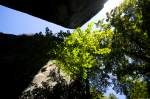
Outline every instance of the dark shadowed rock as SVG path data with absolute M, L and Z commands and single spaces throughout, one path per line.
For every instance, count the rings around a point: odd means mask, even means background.
M 1 75 L 1 80 L 2 84 L 1 85 L 5 88 L 3 89 L 1 88 L 4 94 L 4 98 L 12 97 L 10 98 L 12 99 L 16 99 L 22 92 L 25 88 L 27 88 L 30 83 L 34 77 L 43 66 L 49 61 L 50 57 L 48 54 L 52 47 L 52 43 L 51 45 L 52 40 L 46 37 L 42 36 L 38 35 L 40 36 L 30 36 L 22 35 L 18 36 L 10 34 L 6 34 L 0 33 L 0 57 Z
M 85 23 L 97 13 L 101 10 L 104 4 L 107 0 L 42 0 L 44 1 L 38 0 L 1 0 L 0 4 L 1 4 L 8 7 L 13 8 L 13 9 L 21 11 L 29 14 L 40 18 L 48 21 L 51 22 L 61 25 L 65 27 L 71 28 L 75 28 L 84 24 Z

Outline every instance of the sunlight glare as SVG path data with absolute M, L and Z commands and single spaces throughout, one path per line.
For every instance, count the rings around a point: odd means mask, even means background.
M 92 21 L 97 22 L 101 19 L 106 18 L 106 13 L 109 12 L 117 6 L 118 6 L 125 0 L 108 0 L 104 5 L 103 9 L 100 11 L 91 19 L 80 28 L 85 29 L 87 27 L 87 23 L 88 24 Z
M 115 8 L 115 7 L 120 5 L 123 1 L 124 0 L 107 0 L 109 1 L 105 3 L 104 6 L 104 7 L 107 12 L 112 11 L 110 10 Z

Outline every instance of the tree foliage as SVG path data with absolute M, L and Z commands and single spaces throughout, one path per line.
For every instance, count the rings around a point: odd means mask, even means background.
M 111 51 L 110 45 L 108 45 L 102 48 L 100 45 L 101 42 L 105 39 L 111 39 L 113 34 L 111 30 L 109 29 L 102 31 L 96 30 L 92 31 L 92 24 L 89 24 L 88 28 L 84 31 L 83 31 L 79 28 L 75 30 L 72 34 L 65 39 L 63 49 L 61 46 L 62 51 L 60 55 L 60 59 L 59 59 L 61 63 L 60 65 L 62 69 L 69 73 L 69 74 L 73 74 L 73 76 L 80 76 L 84 78 L 82 79 L 86 79 L 87 77 L 87 71 L 92 67 L 97 64 L 97 60 L 96 58 L 100 55 L 105 55 L 110 53 Z
M 132 88 L 130 89 L 128 89 L 128 93 L 127 97 L 130 99 L 137 99 L 142 97 L 145 98 L 149 98 L 149 95 L 147 90 L 148 90 L 147 82 L 142 81 L 138 80 L 133 82 L 134 83 Z
M 79 79 L 85 87 L 87 99 L 90 98 L 90 86 L 91 88 L 89 81 L 91 79 L 91 73 L 93 76 L 92 75 L 93 79 L 94 77 L 96 78 L 96 73 L 98 72 L 93 71 L 97 68 L 98 69 L 103 65 L 99 65 L 99 58 L 102 56 L 108 55 L 111 51 L 111 42 L 107 43 L 105 42 L 107 41 L 111 41 L 113 34 L 113 33 L 110 28 L 105 29 L 103 28 L 100 30 L 93 30 L 92 32 L 92 27 L 93 27 L 92 23 L 90 24 L 89 24 L 87 29 L 85 30 L 84 31 L 79 28 L 78 28 L 69 36 L 64 40 L 64 44 L 60 46 L 59 47 L 60 50 L 55 52 L 57 52 L 58 59 L 57 63 L 60 68 L 66 72 L 74 79 Z M 106 80 L 103 85 L 102 83 L 101 86 L 105 85 L 105 87 L 108 85 Z M 103 72 L 102 70 L 101 72 Z M 95 76 L 93 75 L 95 74 Z
M 143 85 L 144 80 L 145 81 L 149 84 L 150 84 L 150 71 L 149 73 L 150 65 L 150 61 L 149 63 L 150 57 L 150 35 L 149 27 L 146 26 L 147 25 L 149 26 L 149 21 L 150 23 L 149 17 L 149 13 L 144 10 L 148 11 L 147 10 L 148 6 L 149 6 L 150 2 L 149 0 L 125 0 L 123 4 L 113 10 L 107 15 L 108 17 L 107 21 L 110 23 L 114 30 L 114 34 L 112 44 L 112 51 L 110 57 L 111 61 L 110 64 L 113 67 L 112 72 L 114 76 L 117 76 L 117 79 L 113 81 L 115 85 L 114 89 L 119 92 L 124 92 L 127 96 L 129 95 L 133 96 L 126 90 L 130 89 L 133 90 L 132 87 L 136 84 L 138 83 L 141 86 L 145 87 L 145 88 L 144 90 L 148 92 L 149 89 L 147 88 L 146 87 L 147 85 Z M 134 84 L 134 80 L 142 79 L 141 83 L 138 82 Z M 133 94 L 137 96 L 141 95 L 134 91 Z M 146 95 L 143 91 L 143 96 L 140 97 L 145 99 Z M 141 92 L 140 90 L 137 91 Z M 133 98 L 134 97 L 130 98 L 133 99 Z M 135 88 L 134 90 L 138 87 Z

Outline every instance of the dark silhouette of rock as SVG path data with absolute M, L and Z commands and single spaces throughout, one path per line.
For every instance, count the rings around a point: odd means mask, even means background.
M 29 14 L 40 18 L 48 21 L 51 22 L 61 25 L 65 27 L 71 28 L 75 28 L 80 26 L 84 24 L 85 23 L 102 9 L 104 4 L 107 0 L 43 0 L 45 1 L 37 0 L 1 0 L 0 4 L 1 4 L 8 7 L 12 8 L 16 10 L 18 10 Z
M 24 89 L 28 87 L 33 78 L 38 72 L 53 56 L 50 56 L 48 53 L 52 50 L 50 49 L 55 48 L 55 45 L 53 41 L 59 40 L 54 36 L 48 37 L 41 35 L 38 34 L 29 36 L 23 35 L 15 36 L 17 35 L 6 34 L 0 33 L 0 57 L 1 75 L 1 79 L 2 85 L 0 86 L 4 86 L 4 89 L 1 89 L 4 94 L 4 98 L 7 99 L 7 97 L 11 97 L 11 99 L 15 99 L 21 94 Z

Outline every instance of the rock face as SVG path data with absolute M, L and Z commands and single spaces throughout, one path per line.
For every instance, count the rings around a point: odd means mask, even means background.
M 58 67 L 55 63 L 57 61 L 53 60 L 50 60 L 46 65 L 42 67 L 39 71 L 34 77 L 30 84 L 22 93 L 19 97 L 19 99 L 87 99 L 85 92 L 86 91 L 85 88 L 87 88 L 83 85 L 86 85 L 78 79 L 71 79 L 71 77 L 60 69 Z M 88 98 L 91 99 L 93 98 Z
M 37 0 L 1 0 L 0 4 L 1 4 L 8 7 L 13 8 L 13 9 L 21 11 L 29 14 L 40 18 L 46 20 L 63 26 L 69 28 L 75 28 L 82 25 L 86 22 L 102 9 L 102 8 L 104 4 L 107 0 L 43 0 L 45 1 Z
M 4 89 L 2 89 L 6 99 L 10 96 L 11 98 L 12 99 L 17 99 L 17 97 L 21 94 L 23 90 L 28 87 L 31 81 L 32 81 L 34 77 L 45 64 L 49 61 L 50 57 L 47 53 L 52 49 L 52 47 L 49 40 L 45 37 L 29 36 L 22 35 L 18 36 L 9 34 L 6 34 L 0 33 L 0 58 L 1 74 L 2 86 L 4 86 Z M 12 94 L 10 95 L 10 93 L 14 93 Z
M 69 83 L 71 80 L 69 76 L 70 75 L 65 74 L 62 70 L 58 69 L 58 65 L 57 67 L 56 64 L 53 62 L 56 60 L 50 60 L 46 65 L 42 67 L 39 71 L 34 77 L 31 83 L 36 84 L 38 88 L 39 87 L 42 87 L 42 83 L 47 82 L 48 81 L 50 85 L 48 86 L 52 86 L 52 87 L 56 85 L 57 83 L 63 79 L 69 84 Z
M 3 86 L 1 89 L 5 98 L 6 99 L 18 99 L 18 98 L 22 93 L 25 90 L 33 84 L 37 84 L 37 87 L 41 87 L 44 83 L 49 84 L 49 86 L 54 87 L 55 85 L 56 90 L 59 91 L 57 87 L 62 86 L 61 88 L 64 89 L 63 85 L 67 88 L 69 81 L 70 83 L 70 78 L 64 74 L 66 73 L 61 72 L 58 68 L 53 62 L 48 60 L 55 60 L 52 58 L 56 57 L 49 53 L 54 49 L 52 48 L 56 48 L 56 41 L 60 43 L 63 41 L 54 36 L 45 36 L 40 34 L 30 35 L 16 35 L 0 33 L 0 54 L 1 78 L 1 85 Z M 48 99 L 46 98 L 33 98 L 36 99 Z M 47 98 L 50 99 L 62 99 L 60 98 Z M 34 99 L 32 98 L 24 98 L 24 97 L 21 99 Z M 71 99 L 73 98 L 68 98 Z

